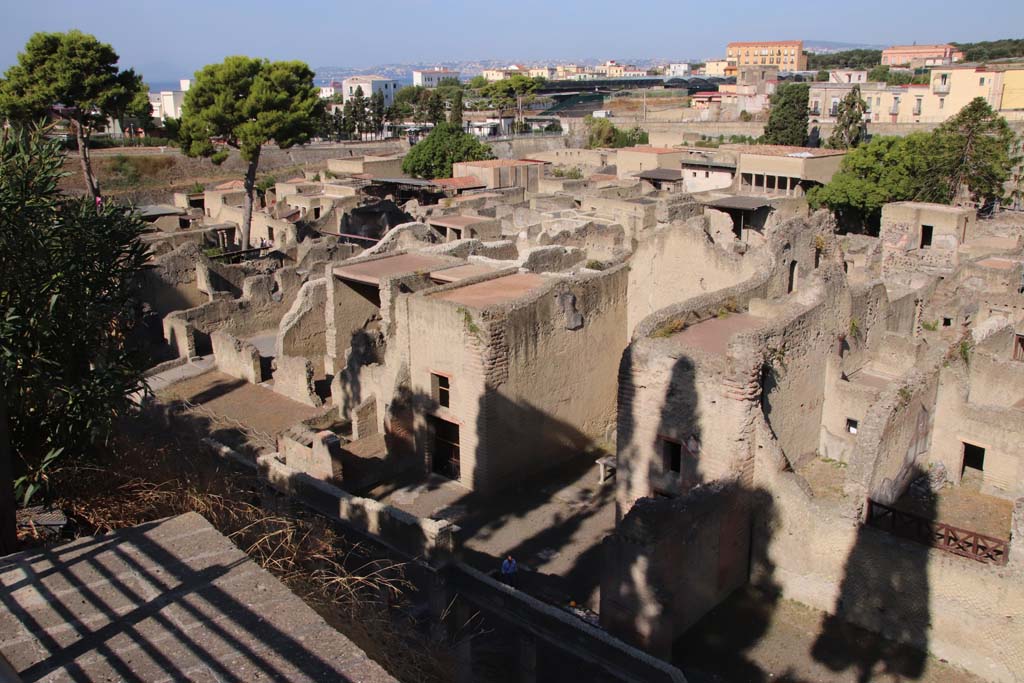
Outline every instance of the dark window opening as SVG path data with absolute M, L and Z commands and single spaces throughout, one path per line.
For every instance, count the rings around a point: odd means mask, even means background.
M 963 466 L 962 473 L 968 469 L 980 471 L 984 471 L 984 466 L 985 448 L 976 445 L 963 442 Z
M 846 422 L 846 431 L 851 434 L 857 434 L 858 428 L 858 421 L 847 417 Z
M 798 273 L 797 275 L 797 261 L 791 261 L 789 271 L 789 276 L 787 289 L 787 293 L 792 293 L 796 289 Z
M 432 472 L 451 479 L 460 479 L 460 466 L 459 425 L 434 416 L 429 416 L 428 420 L 433 436 Z
M 661 447 L 664 465 L 665 470 L 677 473 L 681 473 L 682 459 L 682 444 L 669 439 L 661 438 Z
M 822 253 L 821 248 L 815 248 L 814 257 L 814 269 L 818 269 L 820 265 L 820 261 Z
M 920 248 L 926 248 L 932 246 L 933 230 L 933 226 L 927 225 L 922 225 L 921 229 Z
M 952 322 L 951 318 L 946 317 L 942 317 L 942 326 L 945 327 L 950 327 L 952 323 Z
M 268 229 L 268 241 L 270 242 L 274 242 L 274 230 L 273 228 L 268 226 L 267 231 Z
M 442 407 L 450 407 L 450 378 L 446 376 L 435 373 L 431 373 L 432 397 Z
M 1024 335 L 1020 334 L 1016 334 L 1014 342 L 1013 359 L 1019 361 L 1024 361 Z

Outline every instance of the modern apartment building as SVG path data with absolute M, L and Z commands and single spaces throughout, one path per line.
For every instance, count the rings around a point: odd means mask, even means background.
M 775 65 L 782 71 L 803 71 L 807 69 L 807 56 L 803 49 L 803 40 L 793 40 L 791 41 L 769 41 L 735 42 L 729 43 L 727 47 L 726 60 L 738 67 L 750 65 Z

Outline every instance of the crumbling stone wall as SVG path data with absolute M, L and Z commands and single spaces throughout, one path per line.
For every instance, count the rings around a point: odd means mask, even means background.
M 260 354 L 256 347 L 221 330 L 216 330 L 210 335 L 214 359 L 218 370 L 223 373 L 246 381 L 255 384 L 263 382 Z
M 279 325 L 275 346 L 276 357 L 291 356 L 306 358 L 313 363 L 315 373 L 319 377 L 324 376 L 324 361 L 326 353 L 326 318 L 327 292 L 328 284 L 326 278 L 320 277 L 302 285 L 290 309 L 284 315 Z
M 604 571 L 602 575 L 600 612 L 602 626 L 618 637 L 659 657 L 670 658 L 673 644 L 685 631 L 747 580 L 751 538 L 751 508 L 763 495 L 744 490 L 735 483 L 718 482 L 691 490 L 687 495 L 673 499 L 642 499 L 622 520 L 613 534 L 605 538 L 602 547 Z
M 189 242 L 178 247 L 168 253 L 154 258 L 142 273 L 142 288 L 140 298 L 151 306 L 154 311 L 163 316 L 173 311 L 191 308 L 206 302 L 208 298 L 198 287 L 196 269 L 196 264 L 202 254 L 200 248 L 194 243 Z

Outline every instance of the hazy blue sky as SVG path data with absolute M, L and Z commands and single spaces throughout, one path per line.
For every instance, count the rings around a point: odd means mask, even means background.
M 562 60 L 592 57 L 624 59 L 633 57 L 706 58 L 722 54 L 729 40 L 797 39 L 879 44 L 920 42 L 969 41 L 1021 36 L 1024 25 L 1024 2 L 1013 0 L 958 2 L 951 0 L 848 0 L 809 2 L 790 0 L 671 1 L 575 0 L 378 0 L 374 1 L 248 0 L 175 0 L 119 2 L 111 0 L 5 0 L 0 21 L 0 68 L 7 69 L 32 32 L 80 28 L 115 46 L 124 64 L 136 67 L 149 80 L 158 81 L 190 76 L 197 68 L 231 54 L 306 60 L 311 66 L 364 66 L 384 63 L 482 59 Z

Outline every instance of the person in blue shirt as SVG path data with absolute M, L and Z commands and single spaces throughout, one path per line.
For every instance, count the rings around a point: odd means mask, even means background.
M 501 565 L 501 580 L 510 585 L 514 585 L 517 569 L 517 561 L 510 555 L 508 555 Z

